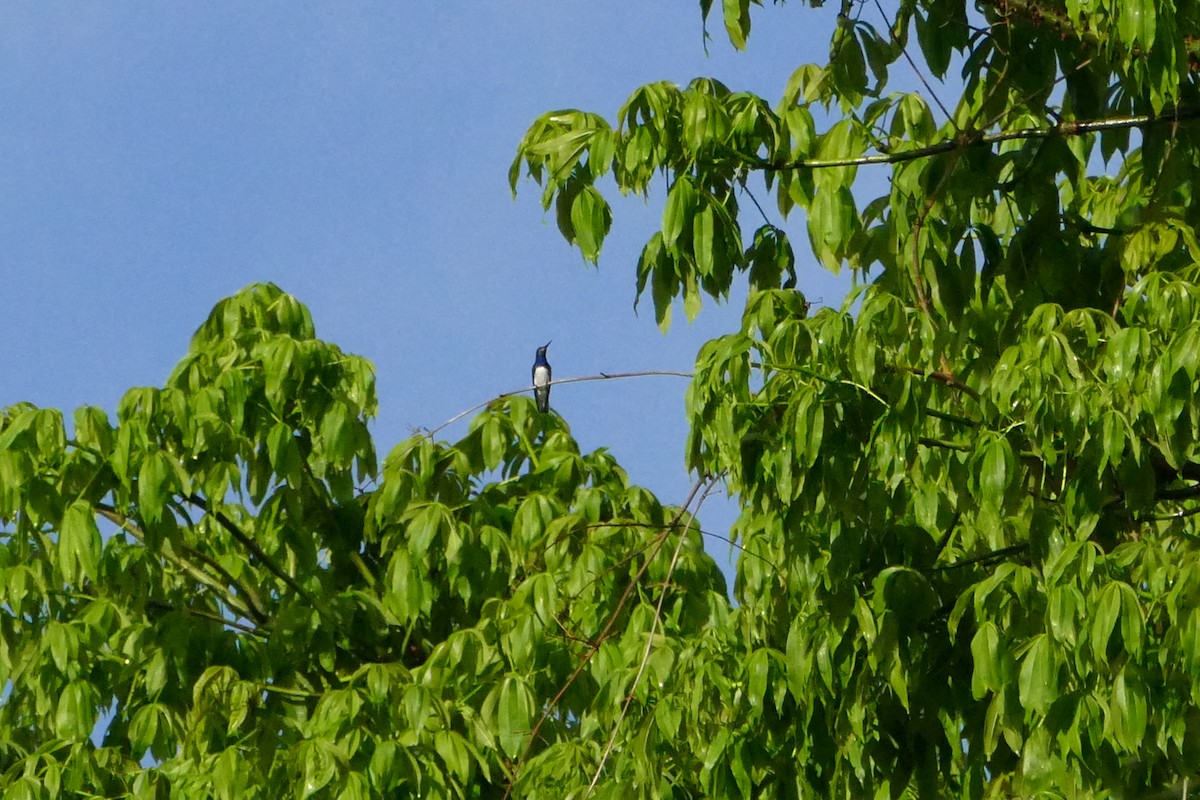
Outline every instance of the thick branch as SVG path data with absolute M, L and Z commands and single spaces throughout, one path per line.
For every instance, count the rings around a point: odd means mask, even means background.
M 256 628 L 228 618 L 205 609 L 190 607 L 177 608 L 168 604 L 155 601 L 151 601 L 146 604 L 148 608 L 157 608 L 167 611 L 174 611 L 183 613 L 216 622 L 228 627 L 233 628 L 254 636 L 265 639 L 265 634 Z
M 201 561 L 218 573 L 227 584 L 221 583 L 187 560 L 177 555 L 164 553 L 168 558 L 199 582 L 216 591 L 230 608 L 260 625 L 268 619 L 256 595 L 244 586 L 217 562 L 201 552 L 185 545 L 183 549 L 184 555 Z M 96 513 L 129 533 L 145 544 L 145 534 L 135 523 L 112 506 L 105 503 L 98 503 L 94 505 Z M 230 594 L 229 587 L 233 587 L 237 595 Z M 222 618 L 222 622 L 231 622 Z
M 1159 500 L 1185 500 L 1200 497 L 1200 485 L 1193 485 L 1183 487 L 1158 489 L 1154 497 Z
M 918 443 L 927 447 L 952 450 L 962 452 L 969 452 L 973 449 L 970 445 L 940 440 L 922 436 L 918 438 Z
M 212 516 L 227 532 L 253 555 L 263 566 L 291 589 L 311 607 L 321 613 L 323 609 L 315 597 L 308 592 L 289 574 L 285 571 L 250 537 L 246 534 L 220 510 L 211 509 L 206 501 L 198 495 L 191 495 L 186 499 Z
M 987 564 L 1022 552 L 1029 548 L 1027 544 L 1023 543 L 991 551 L 979 556 L 944 565 L 931 567 L 932 570 L 945 571 L 959 569 L 978 564 Z
M 927 377 L 959 391 L 967 395 L 977 402 L 981 399 L 979 393 L 952 374 L 944 371 L 928 371 L 914 367 L 896 367 L 897 371 L 902 370 L 920 377 Z
M 1178 108 L 1158 115 L 1153 114 L 1080 121 L 1067 121 L 1052 126 L 1026 128 L 965 136 L 925 146 L 897 152 L 867 155 L 853 158 L 827 159 L 801 159 L 793 161 L 775 161 L 737 152 L 732 153 L 751 168 L 772 171 L 784 171 L 902 163 L 976 146 L 987 146 L 1007 141 L 1077 136 L 1106 131 L 1149 127 L 1157 124 L 1183 122 L 1200 117 L 1200 108 Z

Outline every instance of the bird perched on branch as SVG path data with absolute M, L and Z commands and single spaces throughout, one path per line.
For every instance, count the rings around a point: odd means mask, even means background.
M 537 407 L 540 412 L 544 413 L 549 410 L 549 398 L 551 378 L 551 367 L 546 358 L 546 351 L 550 344 L 549 342 L 545 345 L 537 348 L 535 360 L 532 369 L 532 380 Z

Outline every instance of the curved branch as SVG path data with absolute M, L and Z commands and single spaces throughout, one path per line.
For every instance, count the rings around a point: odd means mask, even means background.
M 888 366 L 884 369 L 893 369 L 897 371 L 903 371 L 919 377 L 929 378 L 957 390 L 970 397 L 977 402 L 981 400 L 979 392 L 963 382 L 954 375 L 946 371 L 926 370 L 917 367 L 899 366 Z
M 159 608 L 163 610 L 183 613 L 200 618 L 207 619 L 265 640 L 267 636 L 257 628 L 225 617 L 219 614 L 206 610 L 187 606 L 178 608 L 169 604 L 156 601 L 148 601 L 147 607 Z

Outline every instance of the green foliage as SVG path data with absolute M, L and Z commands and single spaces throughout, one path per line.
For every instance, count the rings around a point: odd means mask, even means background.
M 657 175 L 667 186 L 661 228 L 647 241 L 636 274 L 639 295 L 649 288 L 663 330 L 676 297 L 693 316 L 702 293 L 724 299 L 739 273 L 748 272 L 750 292 L 741 328 L 702 347 L 688 399 L 690 468 L 722 477 L 741 503 L 734 629 L 750 697 L 707 749 L 701 777 L 704 792 L 726 796 L 1182 796 L 1200 763 L 1198 571 L 1200 287 L 1194 176 L 1200 173 L 1196 64 L 1200 15 L 1194 2 L 988 3 L 842 4 L 827 63 L 796 68 L 776 105 L 707 79 L 637 88 L 610 126 L 589 113 L 590 134 L 560 111 L 558 137 L 577 135 L 575 181 L 646 195 Z M 811 310 L 795 285 L 795 261 L 785 230 L 799 210 L 815 257 L 827 269 L 850 268 L 858 286 L 843 310 Z M 526 133 L 510 174 L 514 187 L 524 172 L 540 182 L 547 206 L 565 189 L 546 168 L 544 119 Z M 930 81 L 961 69 L 961 82 L 926 84 L 923 92 L 891 92 L 887 83 L 902 58 Z M 742 49 L 751 28 L 749 3 L 722 5 L 729 40 Z M 739 201 L 757 190 L 773 194 L 780 220 L 740 218 Z M 864 173 L 887 169 L 887 192 L 872 197 Z M 723 768 L 729 783 L 704 783 Z
M 599 115 L 566 109 L 540 117 L 522 140 L 509 179 L 534 178 L 563 235 L 595 263 L 614 219 L 604 189 L 648 195 L 655 176 L 666 176 L 661 227 L 645 245 L 634 276 L 665 330 L 677 297 L 690 317 L 745 273 L 751 289 L 740 328 L 703 346 L 688 395 L 687 465 L 703 478 L 682 508 L 668 508 L 628 479 L 605 451 L 582 454 L 562 421 L 519 397 L 493 402 L 454 445 L 420 435 L 398 445 L 379 468 L 366 424 L 376 406 L 371 365 L 315 338 L 307 310 L 273 286 L 252 286 L 217 306 L 164 387 L 131 389 L 115 414 L 80 408 L 69 435 L 61 413 L 18 404 L 0 419 L 0 780 L 5 797 L 622 797 L 1183 796 L 1200 775 L 1200 256 L 1192 184 L 1200 172 L 1193 49 L 1200 23 L 1194 3 L 1135 2 L 965 4 L 903 0 L 890 8 L 845 2 L 839 13 L 827 63 L 796 68 L 778 105 L 707 79 L 637 88 L 611 124 Z M 703 486 L 719 477 L 740 502 L 735 607 L 690 515 Z M 786 217 L 799 209 L 818 262 L 852 271 L 858 287 L 843 309 L 812 310 L 800 291 Z M 892 67 L 907 56 L 930 81 L 961 69 L 961 97 L 946 110 L 931 93 L 889 92 Z M 747 225 L 740 206 L 759 172 L 781 218 Z M 732 45 L 747 47 L 753 4 L 736 0 L 720 5 Z M 887 193 L 869 199 L 859 177 L 868 169 L 889 170 Z
M 553 769 L 555 754 L 593 747 L 615 723 L 651 633 L 665 645 L 649 663 L 655 683 L 675 682 L 674 663 L 697 645 L 680 633 L 723 628 L 729 612 L 724 583 L 690 522 L 633 485 L 605 452 L 582 455 L 559 418 L 538 414 L 524 397 L 494 404 L 455 446 L 418 437 L 399 444 L 378 470 L 365 424 L 375 405 L 372 367 L 315 338 L 307 310 L 274 287 L 259 285 L 221 302 L 195 336 L 190 351 L 162 389 L 133 389 L 123 398 L 115 425 L 99 409 L 81 408 L 71 437 L 58 413 L 20 405 L 6 410 L 0 436 L 3 489 L 0 538 L 0 682 L 9 688 L 0 704 L 0 782 L 11 797 L 77 795 L 160 797 L 499 797 L 509 785 L 534 788 L 581 778 Z M 696 703 L 658 714 L 675 729 L 718 712 Z M 636 694 L 638 725 L 655 707 L 644 686 Z M 668 568 L 677 541 L 680 560 Z

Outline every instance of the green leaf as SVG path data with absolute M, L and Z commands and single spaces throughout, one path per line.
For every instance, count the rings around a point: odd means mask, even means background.
M 982 454 L 979 479 L 982 502 L 996 508 L 1002 506 L 1004 498 L 1014 472 L 1014 458 L 1012 450 L 1006 438 L 1002 436 L 996 436 L 986 442 Z
M 96 689 L 88 682 L 81 680 L 73 680 L 66 685 L 58 696 L 54 726 L 58 736 L 71 741 L 81 742 L 91 734 L 96 722 Z
M 803 697 L 807 695 L 812 662 L 810 653 L 807 647 L 807 637 L 801 626 L 801 621 L 798 616 L 791 624 L 787 637 L 785 655 L 786 673 L 789 689 L 794 697 Z
M 679 287 L 680 283 L 670 263 L 661 263 L 653 270 L 652 279 L 652 293 L 658 326 L 661 332 L 665 334 L 669 330 L 671 319 L 671 303 Z
M 1148 333 L 1141 328 L 1131 327 L 1117 330 L 1109 338 L 1105 346 L 1103 363 L 1105 370 L 1113 382 L 1129 380 L 1137 374 L 1138 365 L 1143 353 L 1149 351 L 1150 341 Z
M 751 23 L 749 12 L 749 0 L 722 0 L 725 26 L 730 42 L 739 50 L 745 49 L 747 39 L 750 33 Z
M 714 261 L 714 242 L 713 235 L 714 217 L 712 207 L 706 206 L 693 217 L 693 235 L 692 240 L 698 275 L 706 277 L 712 274 Z
M 438 731 L 435 735 L 434 740 L 435 748 L 448 769 L 455 775 L 460 782 L 467 783 L 471 774 L 471 767 L 468 752 L 461 736 L 452 731 Z
M 490 417 L 480 429 L 484 467 L 489 470 L 494 470 L 502 463 L 508 446 L 508 442 L 498 418 Z
M 1001 651 L 1001 643 L 998 628 L 989 620 L 980 626 L 972 640 L 971 649 L 974 666 L 972 678 L 972 694 L 977 699 L 982 699 L 986 693 L 999 691 L 1005 684 L 1005 673 L 1000 655 Z
M 1128 669 L 1123 669 L 1117 675 L 1114 683 L 1111 707 L 1113 730 L 1117 741 L 1127 753 L 1138 753 L 1144 746 L 1148 717 L 1147 700 L 1144 690 L 1137 681 L 1130 678 Z
M 352 422 L 352 414 L 346 404 L 335 401 L 321 419 L 319 438 L 324 452 L 330 464 L 336 467 L 346 466 L 356 448 L 356 429 Z
M 766 690 L 770 666 L 770 658 L 769 651 L 760 648 L 751 653 L 747 662 L 747 685 L 748 693 L 747 698 L 752 708 L 761 710 Z
M 367 800 L 374 796 L 366 777 L 360 773 L 352 772 L 346 776 L 345 782 L 341 791 L 337 796 L 337 800 Z
M 659 700 L 661 701 L 655 704 L 654 714 L 655 722 L 663 738 L 670 740 L 677 738 L 682 720 L 682 710 L 673 702 Z
M 699 289 L 697 285 L 693 274 L 688 273 L 686 277 L 684 291 L 684 309 L 689 322 L 694 321 L 702 306 L 702 302 Z
M 303 800 L 316 794 L 332 781 L 337 772 L 337 764 L 325 743 L 320 740 L 302 742 L 297 751 L 297 759 L 301 767 L 303 781 L 299 797 Z
M 687 176 L 680 176 L 668 193 L 663 212 L 662 225 L 662 245 L 669 249 L 674 247 L 685 227 L 690 227 L 698 204 L 695 190 Z
M 174 489 L 174 470 L 167 454 L 160 452 L 154 452 L 146 455 L 141 464 L 137 481 L 139 514 L 147 523 L 154 523 L 162 518 L 166 501 Z
M 140 760 L 153 744 L 158 734 L 159 718 L 159 711 L 156 705 L 151 704 L 140 707 L 134 713 L 129 726 L 129 741 L 133 756 Z
M 0 452 L 5 451 L 12 447 L 18 438 L 27 431 L 31 429 L 39 417 L 39 409 L 28 408 L 19 412 L 3 430 L 0 434 Z M 8 415 L 3 417 L 7 421 Z
M 1144 641 L 1145 627 L 1142 609 L 1133 587 L 1125 583 L 1120 583 L 1121 601 L 1121 612 L 1120 616 L 1122 639 L 1125 650 L 1131 658 L 1137 661 L 1141 658 Z
M 701 779 L 706 783 L 710 783 L 712 773 L 725 754 L 729 740 L 729 732 L 722 727 L 711 740 L 705 753 L 701 774 Z
M 608 204 L 593 186 L 585 186 L 572 200 L 570 215 L 575 241 L 582 251 L 584 258 L 593 263 L 597 262 L 603 242 L 611 227 L 612 219 L 611 210 Z
M 288 425 L 279 422 L 272 427 L 267 439 L 269 456 L 272 468 L 279 477 L 294 485 L 301 480 L 301 457 L 298 445 L 292 431 Z
M 1096 601 L 1092 606 L 1090 640 L 1093 658 L 1100 664 L 1108 664 L 1107 652 L 1110 640 L 1120 613 L 1122 601 L 1120 589 L 1118 583 L 1110 583 L 1101 590 Z
M 386 578 L 389 591 L 383 596 L 383 605 L 402 623 L 416 619 L 430 603 L 429 593 L 430 589 L 426 576 L 413 564 L 408 547 L 394 549 L 389 561 Z
M 1037 634 L 1031 641 L 1023 659 L 1019 676 L 1019 694 L 1021 702 L 1025 707 L 1036 712 L 1045 712 L 1058 696 L 1058 664 L 1052 640 L 1044 634 Z
M 444 538 L 450 522 L 446 509 L 438 503 L 430 503 L 421 507 L 408 524 L 406 529 L 408 549 L 414 556 L 421 557 L 428 551 L 431 545 L 435 540 Z
M 517 758 L 522 754 L 531 733 L 534 706 L 533 699 L 524 683 L 514 676 L 508 676 L 502 682 L 499 688 L 497 711 L 498 735 L 500 744 L 504 752 L 511 758 Z
M 82 406 L 76 410 L 74 415 L 75 429 L 75 438 L 81 446 L 105 453 L 109 452 L 112 446 L 113 432 L 106 413 L 102 409 L 92 406 Z
M 97 576 L 97 569 L 103 545 L 92 507 L 84 501 L 76 501 L 69 506 L 63 516 L 59 542 L 59 565 L 65 580 L 72 585 L 79 586 L 86 580 L 95 580 Z

